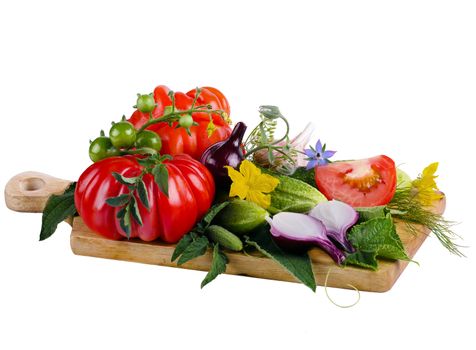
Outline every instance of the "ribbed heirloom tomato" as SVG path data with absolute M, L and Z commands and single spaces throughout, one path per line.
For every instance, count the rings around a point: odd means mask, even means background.
M 227 123 L 220 115 L 212 114 L 213 132 L 209 135 L 208 129 L 210 125 L 210 117 L 209 113 L 197 112 L 192 114 L 193 121 L 199 124 L 190 128 L 191 135 L 188 135 L 186 129 L 182 128 L 175 128 L 178 122 L 174 122 L 170 127 L 166 122 L 151 125 L 147 129 L 155 132 L 161 137 L 162 143 L 161 153 L 174 155 L 184 153 L 198 159 L 209 146 L 225 139 L 231 134 L 231 129 Z M 195 106 L 202 106 L 209 105 L 215 110 L 221 110 L 229 114 L 230 108 L 227 99 L 219 90 L 212 87 L 202 87 L 196 102 Z M 157 105 L 152 112 L 152 117 L 156 119 L 164 115 L 165 108 L 172 105 L 172 101 L 169 95 L 170 89 L 165 86 L 161 85 L 155 88 L 153 95 L 155 101 Z M 175 105 L 178 110 L 187 110 L 191 108 L 196 92 L 195 88 L 187 93 L 177 92 L 174 93 Z M 129 120 L 137 129 L 143 126 L 149 119 L 149 114 L 136 110 Z
M 142 178 L 148 193 L 149 210 L 143 205 L 135 192 L 134 194 L 142 220 L 142 226 L 132 219 L 130 237 L 138 237 L 145 241 L 152 241 L 158 239 L 170 243 L 175 243 L 185 234 L 191 230 L 196 223 L 208 210 L 214 198 L 215 188 L 212 176 L 205 166 L 187 155 L 176 155 L 170 160 L 165 160 L 164 164 L 168 171 L 168 197 L 161 192 L 152 175 L 147 172 Z M 105 200 L 129 192 L 129 188 L 117 180 L 112 174 L 117 173 L 127 178 L 139 176 L 144 168 L 138 162 L 136 156 L 123 156 L 107 158 L 93 164 L 83 172 L 78 181 L 75 192 L 75 204 L 79 214 L 90 229 L 110 239 L 120 239 L 127 236 L 120 224 L 117 214 L 121 208 L 110 206 Z

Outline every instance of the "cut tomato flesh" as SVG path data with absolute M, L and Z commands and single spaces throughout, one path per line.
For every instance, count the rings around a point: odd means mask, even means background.
M 392 159 L 386 156 L 383 155 L 372 158 L 345 162 L 336 162 L 321 166 L 315 167 L 315 178 L 318 189 L 329 199 L 336 199 L 347 203 L 355 207 L 365 207 L 383 205 L 387 204 L 393 196 L 396 188 L 396 172 L 395 165 Z

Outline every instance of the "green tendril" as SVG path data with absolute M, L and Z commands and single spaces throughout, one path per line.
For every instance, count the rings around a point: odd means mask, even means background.
M 327 297 L 330 302 L 336 306 L 342 308 L 350 308 L 358 304 L 360 300 L 361 294 L 360 296 L 360 291 L 354 286 L 350 284 L 346 285 L 350 287 L 356 291 L 358 295 L 357 299 L 354 303 L 347 305 L 342 305 L 337 303 L 329 296 L 328 291 L 328 280 L 331 270 L 331 268 L 329 268 L 327 273 L 326 276 L 324 284 L 324 289 Z

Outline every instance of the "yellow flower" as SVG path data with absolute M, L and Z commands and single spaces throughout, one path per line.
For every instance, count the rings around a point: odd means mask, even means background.
M 271 205 L 271 196 L 269 195 L 276 187 L 279 183 L 279 180 L 267 174 L 262 174 L 259 168 L 257 168 L 251 161 L 243 160 L 238 171 L 229 166 L 225 166 L 228 170 L 228 174 L 232 181 L 232 183 L 229 194 L 230 197 L 238 196 L 240 199 L 244 199 L 253 202 L 266 209 Z
M 423 205 L 428 206 L 433 205 L 433 202 L 442 198 L 443 198 L 443 194 L 439 190 L 435 180 L 437 176 L 435 174 L 437 170 L 438 166 L 438 162 L 435 162 L 426 167 L 418 178 L 412 182 L 413 187 L 417 189 L 417 198 Z

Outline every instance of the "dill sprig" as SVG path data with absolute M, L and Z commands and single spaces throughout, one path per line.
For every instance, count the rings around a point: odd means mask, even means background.
M 397 188 L 396 192 L 392 200 L 386 207 L 391 211 L 393 217 L 398 218 L 406 223 L 411 232 L 418 233 L 418 229 L 415 225 L 423 225 L 433 232 L 443 246 L 450 252 L 458 256 L 466 256 L 459 250 L 462 246 L 455 243 L 455 240 L 461 238 L 451 229 L 456 223 L 444 219 L 441 215 L 434 212 L 422 205 L 420 201 L 416 199 L 417 193 L 414 188 L 409 187 L 405 188 Z

